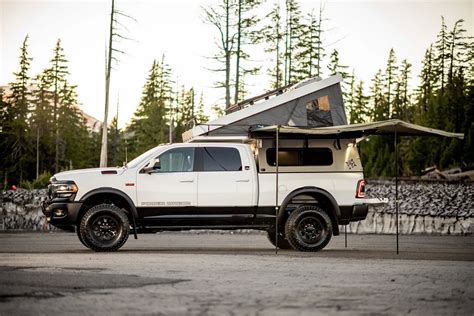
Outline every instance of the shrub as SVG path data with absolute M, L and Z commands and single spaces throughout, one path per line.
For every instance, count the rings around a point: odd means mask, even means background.
M 48 172 L 44 172 L 36 179 L 31 181 L 25 180 L 20 182 L 20 187 L 23 188 L 31 190 L 32 189 L 40 189 L 47 188 L 50 179 L 52 175 Z

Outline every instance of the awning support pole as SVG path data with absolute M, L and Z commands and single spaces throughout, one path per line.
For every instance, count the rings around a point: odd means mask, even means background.
M 396 218 L 396 250 L 397 256 L 399 253 L 399 216 L 398 197 L 398 178 L 399 174 L 398 163 L 398 154 L 397 133 L 397 129 L 395 125 L 394 139 L 395 143 L 395 198 Z
M 345 240 L 345 248 L 347 248 L 347 225 L 344 226 Z
M 278 188 L 279 190 L 279 130 L 280 126 L 278 125 L 276 129 L 276 142 L 275 146 L 276 150 L 275 149 L 276 161 L 276 185 L 275 190 L 276 188 L 275 195 L 275 254 L 278 254 L 278 221 L 279 207 L 278 203 L 279 195 Z

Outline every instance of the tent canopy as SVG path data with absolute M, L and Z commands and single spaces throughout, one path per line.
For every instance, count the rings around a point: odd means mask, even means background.
M 261 100 L 254 104 L 252 98 L 247 107 L 241 109 L 237 108 L 230 113 L 206 124 L 198 125 L 183 133 L 183 141 L 187 142 L 199 136 L 248 136 L 249 127 L 258 126 L 282 125 L 316 127 L 342 125 L 348 124 L 344 108 L 340 83 L 342 78 L 339 74 L 322 80 L 315 78 L 296 84 L 279 94 L 265 97 L 260 96 L 255 98 Z
M 306 135 L 316 138 L 358 138 L 370 135 L 392 135 L 396 132 L 398 136 L 438 136 L 463 139 L 464 135 L 461 133 L 453 133 L 409 123 L 396 119 L 369 123 L 364 123 L 336 126 L 312 128 L 304 127 L 283 126 L 275 126 L 277 125 L 256 128 L 251 130 L 251 137 L 264 137 L 275 133 L 278 127 L 279 127 L 279 133 L 283 135 L 285 134 L 297 136 Z

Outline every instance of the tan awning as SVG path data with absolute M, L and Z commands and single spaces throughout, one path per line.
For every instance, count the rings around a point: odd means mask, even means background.
M 438 136 L 463 139 L 464 135 L 461 133 L 453 133 L 405 122 L 401 120 L 392 119 L 390 120 L 375 122 L 326 127 L 311 128 L 307 128 L 287 126 L 280 126 L 279 133 L 282 134 L 287 134 L 312 135 L 316 138 L 330 138 L 334 137 L 343 138 L 358 138 L 370 135 L 392 135 L 396 132 L 398 136 Z M 258 127 L 251 131 L 251 136 L 262 136 L 276 132 L 277 126 Z

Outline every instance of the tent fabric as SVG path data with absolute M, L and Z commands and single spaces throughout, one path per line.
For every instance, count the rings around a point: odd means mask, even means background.
M 277 125 L 318 127 L 327 126 L 344 125 L 348 123 L 345 113 L 340 84 L 342 79 L 340 75 L 336 75 L 323 80 L 313 80 L 297 84 L 281 94 L 229 114 L 208 123 L 196 126 L 182 134 L 183 141 L 190 141 L 194 138 L 200 136 L 247 136 L 251 127 Z
M 383 121 L 336 126 L 314 128 L 286 126 L 279 126 L 279 134 L 307 135 L 318 136 L 317 138 L 358 138 L 370 135 L 392 135 L 396 132 L 398 136 L 438 136 L 461 139 L 465 139 L 463 133 L 453 133 L 409 123 L 396 119 Z M 264 134 L 275 133 L 278 126 L 274 125 L 270 126 L 256 128 L 251 131 L 251 136 L 266 135 Z

